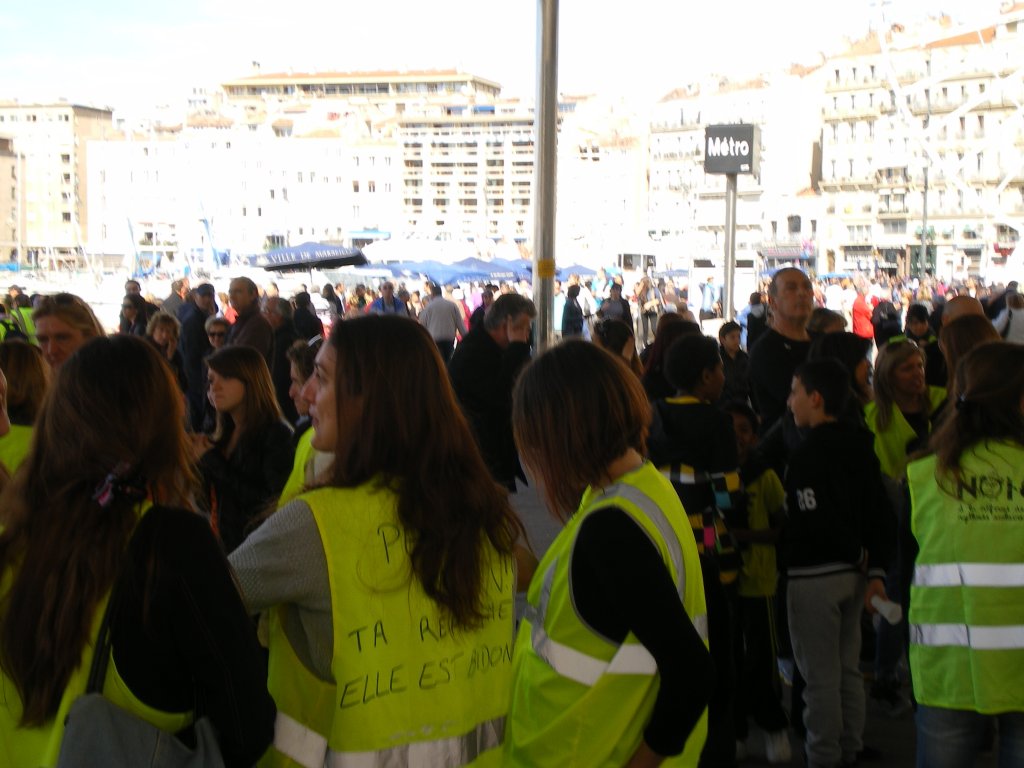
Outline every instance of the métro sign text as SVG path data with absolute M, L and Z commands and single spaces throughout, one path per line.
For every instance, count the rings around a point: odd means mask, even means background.
M 760 131 L 758 126 L 749 124 L 707 125 L 705 132 L 705 172 L 709 174 L 758 174 L 760 159 Z

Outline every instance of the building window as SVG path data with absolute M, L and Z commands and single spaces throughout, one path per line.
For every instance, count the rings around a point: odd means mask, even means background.
M 352 191 L 355 193 L 359 193 L 360 190 L 359 185 L 359 181 L 357 180 L 353 180 L 352 185 Z
M 63 175 L 63 182 L 66 183 L 70 183 L 71 181 L 71 175 L 67 173 Z
M 61 157 L 61 162 L 65 164 L 71 163 L 70 162 L 70 154 L 62 154 Z
M 367 185 L 369 194 L 370 193 L 375 193 L 376 191 L 376 186 L 375 181 L 370 180 L 372 181 L 368 181 Z
M 358 219 L 360 216 L 360 206 L 356 205 L 352 205 L 352 215 L 354 219 Z
M 242 207 L 241 210 L 241 214 L 243 217 L 247 216 L 247 211 L 246 207 Z
M 275 190 L 270 188 L 269 193 L 269 198 L 272 200 L 276 199 L 275 198 Z
M 259 207 L 257 209 L 257 216 L 262 216 L 262 209 L 263 208 Z
M 71 213 L 66 211 L 62 213 L 62 221 L 66 223 L 70 223 L 71 221 Z

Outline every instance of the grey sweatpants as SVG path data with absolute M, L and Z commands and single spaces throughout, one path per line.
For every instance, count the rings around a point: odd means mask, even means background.
M 844 761 L 852 762 L 861 749 L 865 717 L 865 700 L 862 676 L 858 668 L 861 644 L 860 625 L 865 589 L 865 578 L 860 572 L 843 572 L 836 574 L 806 578 L 791 578 L 788 583 L 788 619 L 795 661 L 806 682 L 804 720 L 807 732 L 806 745 L 809 768 L 830 768 Z

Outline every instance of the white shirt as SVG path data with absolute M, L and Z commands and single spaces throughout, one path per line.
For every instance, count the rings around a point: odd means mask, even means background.
M 461 314 L 456 304 L 440 296 L 434 296 L 419 314 L 418 320 L 428 331 L 435 341 L 454 341 L 457 333 L 464 337 L 467 333 Z

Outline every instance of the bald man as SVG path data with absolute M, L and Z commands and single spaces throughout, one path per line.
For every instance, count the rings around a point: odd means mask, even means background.
M 972 315 L 985 316 L 984 308 L 978 299 L 965 294 L 961 294 L 948 299 L 943 306 L 939 323 L 943 327 L 960 318 Z M 926 381 L 929 386 L 945 387 L 948 382 L 948 369 L 937 339 L 924 347 L 926 362 Z
M 979 300 L 968 295 L 958 295 L 947 300 L 942 310 L 941 317 L 941 325 L 944 326 L 953 321 L 961 317 L 974 314 L 977 315 L 985 316 L 984 308 Z

